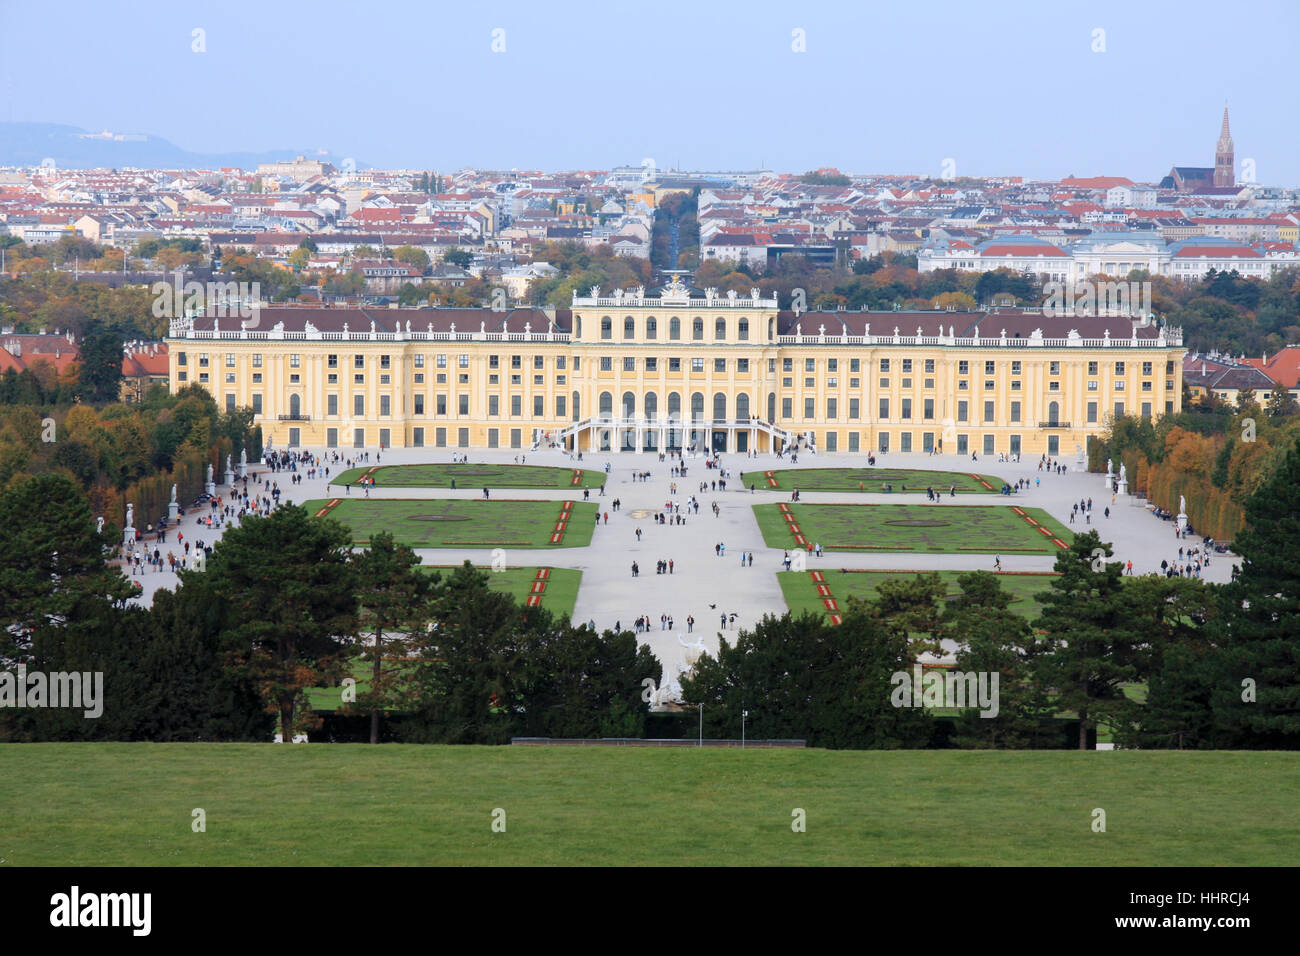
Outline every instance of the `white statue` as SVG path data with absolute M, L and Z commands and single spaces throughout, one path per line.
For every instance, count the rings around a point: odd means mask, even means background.
M 680 632 L 677 636 L 678 641 L 685 650 L 683 656 L 683 660 L 688 670 L 693 669 L 700 658 L 706 652 L 706 648 L 702 638 L 698 638 L 696 642 L 685 642 L 683 636 Z
M 129 529 L 134 528 L 133 517 L 134 508 L 133 504 L 128 504 L 126 511 L 126 528 Z
M 233 470 L 232 465 L 232 457 L 229 453 L 227 456 L 226 469 L 227 472 L 231 472 Z
M 1180 494 L 1179 513 L 1184 514 L 1186 513 L 1185 504 L 1185 497 Z
M 97 529 L 96 527 L 97 534 L 102 534 L 102 530 L 105 520 L 103 516 L 101 516 L 96 519 L 97 521 Z
M 1108 457 L 1107 462 L 1107 475 L 1113 474 L 1113 468 L 1112 459 Z
M 214 471 L 213 467 L 210 463 L 207 467 L 206 476 L 206 480 L 208 483 L 212 483 L 214 479 Z
M 173 483 L 171 489 L 170 504 L 177 504 L 177 485 Z
M 1121 463 L 1119 475 L 1119 479 L 1122 484 L 1126 484 L 1126 466 L 1122 463 Z

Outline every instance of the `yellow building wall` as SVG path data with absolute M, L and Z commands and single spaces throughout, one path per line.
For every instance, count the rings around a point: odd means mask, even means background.
M 713 419 L 715 395 L 725 396 L 726 418 L 736 419 L 739 396 L 748 397 L 748 415 L 775 422 L 792 433 L 812 433 L 820 451 L 877 451 L 885 434 L 891 452 L 924 449 L 928 432 L 944 452 L 956 452 L 959 436 L 966 436 L 966 453 L 985 454 L 985 436 L 992 436 L 994 453 L 1009 452 L 1017 435 L 1021 454 L 1073 456 L 1075 445 L 1102 434 L 1119 401 L 1127 414 L 1181 411 L 1183 348 L 976 347 L 898 344 L 849 345 L 832 338 L 818 344 L 782 344 L 776 336 L 776 313 L 769 310 L 703 309 L 692 307 L 576 311 L 571 341 L 393 341 L 169 339 L 172 390 L 197 382 L 212 391 L 220 407 L 262 405 L 256 420 L 276 448 L 290 445 L 352 447 L 358 427 L 365 446 L 411 447 L 530 447 L 535 430 L 550 434 L 576 421 L 600 415 L 601 395 L 608 395 L 614 417 L 621 417 L 625 392 L 633 395 L 636 417 L 645 417 L 647 395 L 655 395 L 657 419 L 668 417 L 671 394 L 678 394 L 683 418 L 690 421 L 693 395 L 703 395 L 703 418 Z M 771 451 L 767 434 L 747 436 L 747 448 Z M 673 317 L 680 319 L 680 338 L 670 338 Z M 583 432 L 577 446 L 585 450 L 593 436 Z M 717 320 L 724 322 L 725 338 L 715 338 Z M 985 402 L 992 402 L 993 420 L 985 422 Z M 695 318 L 702 320 L 703 336 L 695 339 Z M 748 321 L 748 338 L 740 339 L 742 318 Z M 624 322 L 633 320 L 632 338 L 625 337 Z M 888 399 L 888 415 L 880 415 L 880 399 Z M 331 414 L 328 396 L 336 395 L 337 409 Z M 904 417 L 904 400 L 911 401 L 910 417 Z

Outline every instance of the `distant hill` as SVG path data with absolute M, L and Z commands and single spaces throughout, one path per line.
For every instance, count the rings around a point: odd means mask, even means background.
M 259 153 L 248 152 L 204 153 L 190 152 L 160 137 L 96 133 L 63 124 L 23 122 L 0 122 L 0 166 L 38 166 L 50 159 L 56 167 L 69 169 L 134 167 L 153 168 L 205 168 L 236 167 L 252 170 L 260 163 L 291 160 L 300 155 L 341 165 L 343 158 L 309 149 L 295 148 Z

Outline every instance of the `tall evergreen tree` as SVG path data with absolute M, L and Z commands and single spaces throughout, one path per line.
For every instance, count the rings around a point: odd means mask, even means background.
M 90 506 L 75 484 L 63 474 L 45 474 L 19 480 L 0 493 L 0 611 L 0 658 L 16 657 L 29 635 L 41 626 L 69 621 L 93 597 L 111 603 L 122 603 L 134 593 L 129 583 L 106 560 L 107 539 L 97 532 Z
M 959 671 L 998 675 L 997 716 L 984 716 L 974 707 L 964 710 L 958 718 L 953 740 L 957 746 L 976 748 L 1029 748 L 1043 745 L 1051 731 L 1047 723 L 1053 712 L 1045 690 L 1033 678 L 1033 665 L 1041 649 L 1028 621 L 1010 608 L 1012 599 L 995 575 L 983 570 L 959 576 L 960 597 L 949 605 L 943 616 L 943 635 L 959 644 L 955 664 Z
M 1238 579 L 1224 587 L 1222 615 L 1212 632 L 1215 644 L 1223 651 L 1222 664 L 1212 685 L 1213 736 L 1217 747 L 1291 749 L 1300 745 L 1300 589 L 1300 558 L 1296 549 L 1300 536 L 1300 446 L 1292 448 L 1268 481 L 1245 502 L 1246 529 L 1233 541 L 1233 548 L 1242 558 Z
M 1079 749 L 1087 748 L 1087 731 L 1101 721 L 1118 722 L 1128 720 L 1133 705 L 1120 686 L 1139 677 L 1145 640 L 1140 628 L 1130 619 L 1123 591 L 1122 562 L 1103 560 L 1114 555 L 1109 545 L 1102 543 L 1096 529 L 1083 534 L 1077 534 L 1071 548 L 1058 553 L 1055 563 L 1056 575 L 1041 601 L 1043 609 L 1036 626 L 1045 633 L 1045 652 L 1038 658 L 1035 669 L 1038 680 L 1055 691 L 1058 706 L 1079 713 Z
M 385 636 L 390 632 L 406 633 L 426 626 L 428 614 L 428 596 L 436 580 L 420 568 L 420 559 L 411 548 L 396 543 L 389 532 L 379 532 L 373 536 L 368 549 L 354 554 L 362 627 L 372 640 L 364 646 L 363 655 L 372 664 L 370 689 L 357 701 L 363 708 L 370 707 L 370 743 L 379 743 L 380 713 L 391 696 L 389 689 L 395 678 L 391 666 L 388 674 L 384 674 L 384 665 L 394 651 L 404 652 L 404 642 L 391 640 L 385 645 Z
M 121 334 L 109 328 L 98 328 L 84 335 L 80 356 L 81 367 L 78 379 L 78 394 L 83 400 L 91 402 L 113 402 L 118 400 L 122 378 L 123 342 Z
M 351 534 L 335 520 L 312 518 L 301 506 L 285 505 L 265 517 L 246 517 L 240 528 L 228 529 L 214 550 L 206 571 L 181 572 L 183 585 L 191 575 L 209 574 L 214 594 L 229 607 L 223 643 L 235 673 L 254 682 L 269 710 L 278 714 L 282 739 L 289 743 L 295 728 L 295 715 L 307 708 L 305 690 L 310 687 L 338 684 L 345 673 L 353 648 L 357 623 L 356 570 L 350 559 Z
M 409 635 L 414 659 L 409 682 L 409 717 L 400 724 L 403 738 L 422 742 L 499 744 L 508 742 L 516 727 L 514 707 L 519 706 L 515 684 L 519 647 L 520 609 L 510 595 L 488 589 L 486 573 L 475 569 L 467 563 L 437 582 L 430 603 L 430 629 Z
M 1207 639 L 1207 624 L 1214 618 L 1219 598 L 1216 587 L 1194 578 L 1146 576 L 1125 579 L 1125 595 L 1129 609 L 1127 614 L 1147 639 L 1147 652 L 1142 675 L 1148 685 L 1146 701 L 1130 713 L 1130 719 L 1116 728 L 1116 741 L 1125 746 L 1177 748 L 1203 746 L 1208 737 L 1210 714 L 1206 667 L 1216 667 L 1220 656 Z

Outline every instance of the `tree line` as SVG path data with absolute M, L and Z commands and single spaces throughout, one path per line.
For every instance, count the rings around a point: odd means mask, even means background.
M 1235 408 L 1212 397 L 1195 403 L 1186 403 L 1183 412 L 1149 419 L 1129 415 L 1111 419 L 1102 438 L 1089 441 L 1090 469 L 1103 472 L 1107 459 L 1112 460 L 1115 471 L 1124 464 L 1131 489 L 1165 510 L 1176 514 L 1180 496 L 1185 497 L 1190 522 L 1198 534 L 1229 542 L 1247 525 L 1246 502 L 1283 466 L 1290 449 L 1300 440 L 1300 416 L 1295 415 L 1295 403 L 1280 389 L 1262 408 L 1253 393 L 1243 391 Z
M 20 396 L 16 404 L 0 404 L 0 490 L 34 476 L 55 474 L 67 478 L 95 515 L 106 517 L 106 533 L 117 535 L 124 521 L 126 503 L 135 503 L 140 527 L 157 520 L 166 510 L 172 484 L 176 484 L 182 503 L 201 492 L 208 464 L 220 471 L 228 454 L 237 460 L 244 450 L 253 461 L 261 456 L 261 434 L 248 407 L 222 412 L 207 389 L 191 384 L 171 395 L 163 386 L 153 386 L 140 404 L 113 403 L 97 406 L 86 403 L 58 405 Z
M 659 681 L 661 666 L 632 633 L 594 632 L 487 588 L 487 574 L 465 566 L 447 574 L 423 570 L 412 550 L 379 533 L 365 551 L 354 551 L 348 530 L 332 519 L 316 519 L 292 504 L 229 529 L 212 549 L 204 570 L 182 571 L 176 591 L 160 590 L 148 611 L 130 604 L 131 586 L 105 558 L 112 539 L 96 533 L 89 506 L 68 477 L 51 473 L 16 482 L 0 494 L 0 522 L 11 531 L 0 544 L 0 670 L 104 673 L 103 713 L 92 721 L 76 710 L 0 709 L 0 740 L 268 740 L 274 728 L 285 736 L 320 726 L 306 695 L 315 687 L 346 688 L 344 711 L 370 715 L 373 741 L 380 740 L 381 713 L 395 715 L 385 734 L 406 741 L 500 744 L 515 736 L 640 736 L 644 727 L 643 680 Z

